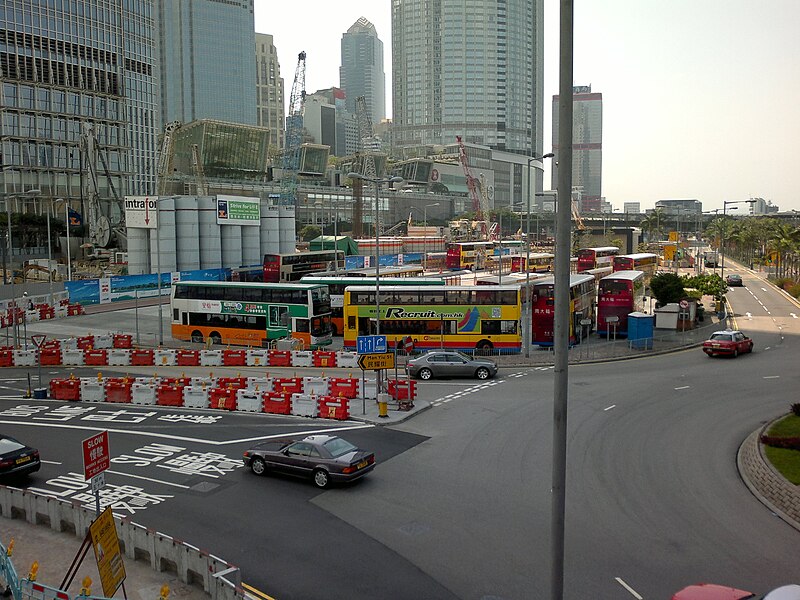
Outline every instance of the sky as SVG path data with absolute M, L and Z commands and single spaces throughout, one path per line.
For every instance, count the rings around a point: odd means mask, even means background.
M 702 201 L 704 210 L 722 209 L 724 202 L 760 197 L 785 210 L 800 210 L 800 187 L 791 177 L 800 164 L 800 7 L 798 0 L 668 0 L 575 0 L 573 84 L 592 86 L 592 91 L 603 93 L 603 195 L 620 211 L 624 202 L 638 201 L 645 210 L 661 199 L 693 198 Z M 299 52 L 306 51 L 306 88 L 308 92 L 339 85 L 340 45 L 342 35 L 361 15 L 371 21 L 384 45 L 387 115 L 391 119 L 391 27 L 390 0 L 305 0 L 301 3 L 255 0 L 255 31 L 274 35 L 288 102 Z M 544 152 L 551 150 L 551 97 L 558 93 L 559 53 L 559 0 L 545 0 Z M 545 173 L 545 188 L 550 180 L 549 168 Z

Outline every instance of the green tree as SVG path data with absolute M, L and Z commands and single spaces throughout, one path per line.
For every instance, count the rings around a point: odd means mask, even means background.
M 657 300 L 659 307 L 669 303 L 674 303 L 679 301 L 686 296 L 683 279 L 675 273 L 659 273 L 651 278 L 650 287 L 653 295 Z
M 699 291 L 704 295 L 709 295 L 717 299 L 721 299 L 723 295 L 727 292 L 727 286 L 722 278 L 716 274 L 704 274 L 706 275 L 688 276 L 683 277 L 683 284 L 685 288 L 693 288 Z
M 321 228 L 315 225 L 305 225 L 299 232 L 300 239 L 303 241 L 310 241 L 322 235 L 322 231 Z

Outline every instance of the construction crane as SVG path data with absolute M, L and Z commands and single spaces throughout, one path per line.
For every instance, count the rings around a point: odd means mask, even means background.
M 482 172 L 479 179 L 480 183 L 480 195 L 482 208 L 485 214 L 488 214 L 489 198 L 489 193 L 488 184 L 485 176 Z M 498 223 L 492 223 L 489 227 L 488 236 L 490 240 L 499 240 L 502 236 L 502 232 L 500 232 Z
M 117 241 L 120 246 L 124 245 L 126 241 L 123 200 L 116 191 L 105 154 L 99 147 L 93 125 L 89 123 L 83 123 L 80 145 L 87 171 L 87 176 L 84 183 L 84 192 L 87 199 L 89 234 L 90 243 L 96 248 L 110 246 L 112 239 L 112 230 L 117 236 Z M 119 221 L 112 225 L 111 218 L 113 214 L 110 204 L 104 209 L 100 196 L 99 174 L 97 166 L 98 158 L 106 176 L 107 183 L 118 206 Z
M 172 160 L 172 150 L 175 132 L 181 125 L 181 121 L 173 121 L 166 124 L 161 144 L 157 165 L 157 195 L 164 195 L 166 192 L 167 176 L 170 172 L 170 167 Z
M 459 160 L 462 166 L 465 176 L 468 190 L 472 203 L 472 208 L 475 213 L 481 239 L 487 239 L 489 233 L 487 225 L 488 211 L 488 197 L 484 203 L 478 191 L 479 182 L 472 174 L 468 162 L 466 154 L 466 149 L 461 136 L 456 136 L 459 149 Z
M 367 105 L 365 96 L 358 96 L 355 101 L 356 116 L 359 138 L 359 148 L 360 158 L 358 166 L 361 173 L 365 176 L 373 179 L 377 177 L 374 156 L 374 151 L 372 147 L 373 139 L 373 131 L 371 117 Z M 353 234 L 356 239 L 362 236 L 363 210 L 363 180 L 354 179 L 353 196 L 354 201 L 353 208 Z
M 192 144 L 192 164 L 196 179 L 196 194 L 199 196 L 208 196 L 208 185 L 207 187 L 202 161 L 198 144 Z
M 286 121 L 285 144 L 282 163 L 283 172 L 281 179 L 280 205 L 296 206 L 297 202 L 298 172 L 300 168 L 300 156 L 303 128 L 303 114 L 306 92 L 305 87 L 306 53 L 303 51 L 298 54 L 298 60 L 291 92 L 288 113 Z

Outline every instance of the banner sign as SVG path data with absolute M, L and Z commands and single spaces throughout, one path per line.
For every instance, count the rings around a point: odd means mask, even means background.
M 249 225 L 260 226 L 260 199 L 257 198 L 217 195 L 217 223 L 220 225 Z

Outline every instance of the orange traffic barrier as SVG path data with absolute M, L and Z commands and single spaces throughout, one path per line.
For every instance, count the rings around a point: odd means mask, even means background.
M 80 379 L 54 379 L 50 381 L 50 397 L 57 400 L 80 401 Z
M 336 367 L 336 351 L 331 351 L 318 350 L 313 352 L 313 363 L 315 367 Z
M 61 348 L 54 348 L 41 348 L 39 352 L 41 365 L 46 366 L 58 366 L 62 364 Z
M 273 391 L 278 392 L 293 394 L 296 393 L 301 394 L 303 391 L 303 379 L 295 377 L 296 378 L 275 378 L 273 381 Z
M 406 400 L 412 402 L 416 397 L 416 389 L 417 381 L 412 379 L 413 380 L 400 379 L 402 380 L 392 379 L 388 379 L 388 394 L 394 399 L 398 401 Z
M 94 338 L 93 334 L 88 336 L 77 337 L 77 347 L 84 350 L 93 347 L 94 343 Z
M 113 347 L 121 349 L 132 349 L 132 334 L 113 334 Z
M 349 406 L 348 399 L 343 397 L 323 396 L 318 398 L 318 417 L 340 420 L 345 420 L 349 418 Z
M 228 410 L 236 410 L 236 389 L 232 388 L 214 388 L 210 390 L 209 399 L 210 408 Z
M 247 379 L 244 377 L 221 377 L 217 379 L 217 387 L 225 389 L 234 389 L 232 390 L 242 389 L 247 387 Z
M 222 362 L 224 366 L 246 366 L 247 362 L 246 358 L 246 350 L 235 350 L 227 349 L 223 351 Z
M 91 349 L 84 349 L 84 364 L 88 366 L 105 366 L 108 364 L 107 357 L 107 351 L 104 349 L 99 350 Z
M 157 387 L 156 394 L 156 404 L 163 406 L 183 406 L 183 387 L 179 385 L 162 384 Z
M 200 362 L 200 354 L 198 350 L 187 350 L 181 349 L 176 352 L 176 364 L 179 366 L 199 366 Z
M 278 392 L 265 392 L 262 394 L 263 402 L 263 412 L 273 414 L 278 414 L 287 415 L 291 414 L 291 394 Z
M 125 380 L 121 381 L 113 381 L 109 379 L 105 382 L 106 398 L 106 402 L 126 403 L 130 403 L 132 398 L 132 393 L 131 389 L 132 383 Z
M 291 351 L 281 350 L 268 350 L 268 360 L 269 366 L 292 366 L 292 356 Z
M 154 351 L 147 349 L 132 349 L 130 355 L 131 365 L 136 366 L 154 366 Z
M 346 398 L 356 398 L 358 394 L 358 380 L 353 378 L 330 378 L 328 381 L 330 395 L 336 397 L 344 396 Z
M 9 349 L 0 350 L 0 367 L 8 367 L 13 366 L 13 351 Z

